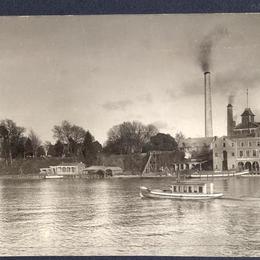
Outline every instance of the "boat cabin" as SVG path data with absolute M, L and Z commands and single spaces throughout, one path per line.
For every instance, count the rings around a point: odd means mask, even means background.
M 177 183 L 172 185 L 171 188 L 172 193 L 192 193 L 213 194 L 213 183 L 210 183 L 208 186 L 207 183 L 197 183 L 183 182 L 181 183 Z

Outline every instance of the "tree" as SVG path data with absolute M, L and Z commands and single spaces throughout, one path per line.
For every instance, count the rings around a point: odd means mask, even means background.
M 155 135 L 158 131 L 156 127 L 152 125 L 144 125 L 140 122 L 135 121 L 131 122 L 123 122 L 122 124 L 114 126 L 109 130 L 108 135 L 108 139 L 106 145 L 104 149 L 106 152 L 113 153 L 126 154 L 133 153 L 142 152 L 142 148 L 145 144 L 149 142 L 151 136 Z
M 175 135 L 175 139 L 178 145 L 178 147 L 179 147 L 183 146 L 185 138 L 184 134 L 180 131 L 181 132 L 177 132 Z
M 44 147 L 46 155 L 51 157 L 55 157 L 56 155 L 54 147 L 53 143 L 52 145 L 51 142 L 47 141 L 46 141 L 43 147 Z
M 77 155 L 79 150 L 80 146 L 84 140 L 84 139 L 86 132 L 83 128 L 76 125 L 73 125 L 69 122 L 65 120 L 64 122 L 63 120 L 60 126 L 56 125 L 54 126 L 53 131 L 52 129 L 54 138 L 60 141 L 64 146 L 64 148 L 67 147 L 69 156 L 70 155 Z M 63 151 L 63 154 L 65 154 L 65 151 Z
M 21 144 L 21 139 L 25 130 L 23 127 L 20 127 L 16 125 L 16 123 L 9 119 L 6 119 L 1 121 L 0 126 L 0 133 L 2 141 L 3 154 L 6 162 L 12 164 L 12 162 L 13 158 L 18 156 L 19 152 L 19 148 Z
M 33 155 L 33 147 L 31 139 L 29 137 L 26 139 L 25 146 L 25 157 L 29 157 L 28 156 L 32 157 Z
M 178 150 L 178 145 L 174 138 L 171 135 L 162 133 L 158 133 L 157 135 L 153 136 L 150 138 L 150 142 L 144 147 L 144 150 L 149 151 L 174 151 Z
M 102 146 L 98 141 L 94 141 L 93 144 L 94 148 L 96 153 L 98 153 L 102 152 Z
M 36 156 L 38 157 L 42 157 L 46 155 L 45 150 L 43 146 L 39 146 L 37 149 Z
M 88 130 L 85 135 L 82 147 L 82 154 L 84 158 L 84 160 L 87 166 L 91 165 L 96 160 L 97 152 L 96 148 L 94 144 L 94 138 Z
M 37 134 L 32 130 L 30 130 L 29 136 L 28 136 L 31 141 L 33 156 L 34 157 L 38 156 L 37 155 L 37 151 L 39 147 L 40 147 L 42 142 L 41 141 Z
M 54 153 L 55 157 L 60 157 L 64 156 L 64 146 L 59 139 L 55 144 L 54 147 Z

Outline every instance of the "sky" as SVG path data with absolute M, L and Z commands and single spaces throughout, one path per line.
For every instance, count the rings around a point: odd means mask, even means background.
M 186 137 L 204 137 L 204 120 L 203 71 L 206 67 L 211 73 L 213 124 L 213 134 L 219 136 L 226 134 L 226 107 L 230 99 L 234 107 L 235 118 L 239 123 L 241 114 L 246 106 L 246 88 L 249 93 L 249 105 L 256 116 L 256 120 L 260 121 L 260 103 L 258 99 L 260 92 L 260 14 L 171 14 L 167 15 L 123 15 L 0 17 L 0 119 L 11 119 L 28 130 L 33 129 L 40 137 L 42 141 L 53 141 L 52 126 L 61 124 L 62 120 L 67 120 L 90 131 L 99 142 L 104 143 L 110 128 L 125 121 L 137 120 L 145 124 L 155 124 L 161 132 L 173 135 L 181 130 Z

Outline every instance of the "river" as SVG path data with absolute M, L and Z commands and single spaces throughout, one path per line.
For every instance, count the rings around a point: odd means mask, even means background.
M 204 256 L 260 256 L 260 177 L 234 177 L 234 178 L 214 180 L 215 191 L 224 192 L 224 198 L 210 201 L 183 201 L 140 199 L 139 194 L 139 185 L 154 187 L 166 187 L 171 181 L 167 178 L 149 178 L 145 179 L 137 178 L 92 180 L 82 179 L 32 180 L 0 180 L 0 256 L 11 255 L 107 255 Z

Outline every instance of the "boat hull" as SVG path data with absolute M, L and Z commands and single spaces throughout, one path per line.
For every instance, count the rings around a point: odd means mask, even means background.
M 48 179 L 60 179 L 64 177 L 60 175 L 59 175 L 47 175 L 43 178 Z
M 170 191 L 156 190 L 151 190 L 145 187 L 140 187 L 140 196 L 143 198 L 163 199 L 185 200 L 205 200 L 219 198 L 223 196 L 223 194 L 221 193 L 206 194 L 200 193 L 195 194 L 193 193 L 171 193 Z
M 249 171 L 243 171 L 245 172 L 241 172 L 227 173 L 220 173 L 206 174 L 208 175 L 204 174 L 191 174 L 190 177 L 193 178 L 207 178 L 224 177 L 230 177 L 241 176 L 249 173 L 247 172 Z

